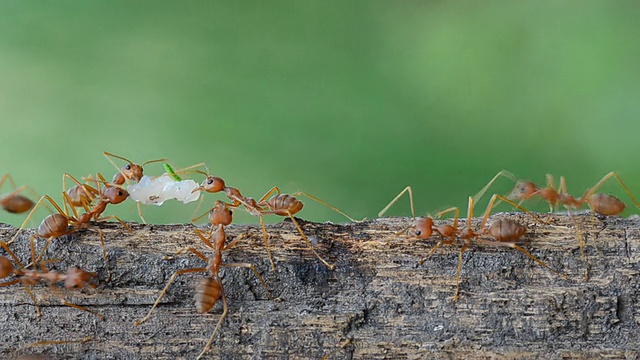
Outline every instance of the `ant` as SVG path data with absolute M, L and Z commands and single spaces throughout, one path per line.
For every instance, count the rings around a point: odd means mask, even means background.
M 118 204 L 124 201 L 129 195 L 127 191 L 117 186 L 113 186 L 107 182 L 99 172 L 97 176 L 99 180 L 96 180 L 99 186 L 102 182 L 106 183 L 104 189 L 99 190 L 100 197 L 99 202 L 95 204 L 92 208 L 79 216 L 68 195 L 67 192 L 62 192 L 63 200 L 66 210 L 69 205 L 73 213 L 73 216 L 63 210 L 52 198 L 47 195 L 42 196 L 25 220 L 22 225 L 13 237 L 9 244 L 13 242 L 24 228 L 39 206 L 46 200 L 59 212 L 47 216 L 41 223 L 34 233 L 30 238 L 32 255 L 35 253 L 34 239 L 41 238 L 47 239 L 41 255 L 37 260 L 38 262 L 52 239 L 71 234 L 81 229 L 87 228 L 90 221 L 93 220 L 100 222 L 111 219 L 115 219 L 128 230 L 132 232 L 131 228 L 115 215 L 110 215 L 105 217 L 101 217 L 108 204 Z M 104 239 L 102 231 L 98 229 L 100 237 L 104 258 L 109 275 L 107 281 L 111 279 L 111 271 L 109 268 Z M 78 183 L 80 183 L 70 175 L 66 174 L 66 176 Z
M 9 174 L 4 174 L 0 180 L 0 189 L 6 180 L 9 180 L 14 190 L 10 193 L 3 197 L 0 197 L 0 206 L 6 211 L 12 213 L 23 213 L 30 210 L 34 206 L 34 202 L 28 198 L 18 193 L 27 188 L 26 184 L 20 187 L 16 187 L 15 183 L 12 178 Z
M 135 322 L 133 326 L 137 326 L 147 321 L 150 317 L 152 312 L 157 306 L 164 295 L 177 276 L 188 273 L 203 272 L 209 272 L 209 276 L 201 279 L 196 288 L 195 298 L 197 311 L 203 313 L 209 312 L 221 297 L 223 304 L 223 312 L 210 338 L 198 358 L 199 359 L 207 352 L 211 345 L 228 312 L 228 306 L 221 278 L 219 272 L 221 267 L 233 267 L 250 268 L 260 280 L 262 284 L 265 288 L 270 299 L 273 299 L 266 284 L 266 283 L 253 264 L 247 263 L 223 263 L 222 258 L 222 252 L 235 244 L 242 236 L 235 240 L 230 245 L 225 246 L 226 236 L 224 226 L 222 222 L 215 225 L 215 231 L 212 231 L 208 236 L 204 236 L 202 232 L 197 229 L 195 233 L 207 247 L 211 248 L 214 252 L 212 256 L 208 258 L 199 251 L 191 247 L 179 250 L 175 255 L 191 252 L 207 263 L 206 267 L 193 268 L 178 270 L 173 274 L 148 313 L 145 317 Z M 216 216 L 220 214 L 221 221 L 226 222 L 227 218 L 228 210 L 225 206 L 219 206 L 216 211 Z
M 640 205 L 624 183 L 615 172 L 609 172 L 593 186 L 587 189 L 581 197 L 577 198 L 569 194 L 567 188 L 564 176 L 560 176 L 560 184 L 557 190 L 555 187 L 554 178 L 550 173 L 546 175 L 547 184 L 545 188 L 540 188 L 534 183 L 530 181 L 518 180 L 514 188 L 509 194 L 507 198 L 514 200 L 518 200 L 520 204 L 525 201 L 538 196 L 543 199 L 549 204 L 550 210 L 553 213 L 561 203 L 567 210 L 569 215 L 575 224 L 582 257 L 586 264 L 586 257 L 584 251 L 584 243 L 578 223 L 574 219 L 571 210 L 581 208 L 585 203 L 590 207 L 591 211 L 605 216 L 618 215 L 625 209 L 626 205 L 619 199 L 611 195 L 600 193 L 594 193 L 608 180 L 614 177 L 635 205 L 640 209 Z M 473 199 L 479 199 L 492 184 L 498 178 L 502 176 L 512 179 L 516 179 L 509 171 L 503 170 L 498 173 L 493 178 Z M 589 272 L 588 267 L 585 271 L 585 280 L 588 280 Z
M 0 241 L 0 246 L 4 248 L 17 265 L 17 269 L 7 257 L 0 256 L 0 280 L 14 275 L 15 279 L 0 283 L 0 287 L 13 285 L 18 283 L 22 283 L 33 302 L 36 308 L 37 317 L 41 316 L 40 309 L 31 290 L 32 286 L 41 281 L 46 282 L 61 300 L 64 305 L 88 312 L 93 314 L 102 320 L 105 318 L 100 314 L 82 306 L 70 303 L 63 299 L 57 292 L 56 283 L 64 282 L 66 289 L 78 289 L 87 287 L 96 288 L 96 284 L 92 283 L 92 280 L 97 277 L 96 273 L 85 271 L 77 267 L 70 267 L 66 273 L 60 273 L 48 270 L 44 264 L 46 262 L 51 262 L 52 260 L 38 262 L 33 252 L 32 255 L 32 263 L 40 265 L 40 270 L 27 270 L 14 253 L 9 248 L 5 242 Z M 42 254 L 37 258 L 41 258 Z
M 312 195 L 305 192 L 298 192 L 290 195 L 286 194 L 282 194 L 278 187 L 273 187 L 262 197 L 257 201 L 252 198 L 243 196 L 237 188 L 226 186 L 225 182 L 222 178 L 210 175 L 198 170 L 196 171 L 205 175 L 206 179 L 202 182 L 201 186 L 192 191 L 205 191 L 211 193 L 224 192 L 233 203 L 228 205 L 231 207 L 238 207 L 242 205 L 251 215 L 258 216 L 260 219 L 265 247 L 267 250 L 271 264 L 272 270 L 275 271 L 275 266 L 272 255 L 269 249 L 268 237 L 264 220 L 264 215 L 268 214 L 272 214 L 289 217 L 313 253 L 331 270 L 335 269 L 335 265 L 327 262 L 317 253 L 293 215 L 297 213 L 303 208 L 304 204 L 295 197 L 303 195 L 339 213 L 353 222 L 357 221 L 337 208 Z M 206 213 L 196 218 L 192 219 L 193 223 L 205 215 Z
M 431 250 L 426 257 L 420 260 L 419 265 L 432 256 L 441 245 L 453 244 L 457 238 L 467 241 L 460 250 L 456 281 L 456 292 L 453 300 L 458 301 L 461 266 L 463 254 L 473 241 L 490 246 L 505 246 L 513 248 L 521 252 L 536 262 L 565 278 L 567 277 L 553 269 L 521 247 L 516 245 L 526 232 L 526 228 L 514 220 L 506 219 L 495 220 L 487 229 L 486 225 L 489 216 L 497 200 L 504 201 L 534 217 L 538 222 L 545 223 L 537 216 L 518 204 L 498 194 L 494 194 L 490 200 L 486 210 L 478 232 L 474 232 L 471 228 L 474 206 L 474 197 L 469 197 L 467 227 L 466 231 L 458 230 L 459 208 L 454 206 L 436 214 L 438 218 L 449 212 L 455 212 L 453 225 L 444 224 L 435 226 L 432 217 L 420 217 L 416 218 L 415 214 L 412 188 L 407 186 L 384 208 L 379 212 L 378 216 L 382 216 L 405 192 L 409 194 L 412 215 L 415 219 L 414 224 L 400 233 L 407 230 L 407 237 L 420 240 L 429 238 L 435 231 L 443 238 Z M 479 238 L 482 236 L 490 236 L 494 241 Z
M 514 220 L 502 218 L 492 222 L 488 229 L 486 225 L 496 199 L 500 198 L 500 195 L 494 195 L 487 207 L 481 223 L 480 228 L 477 232 L 471 229 L 474 207 L 474 198 L 469 196 L 467 224 L 467 231 L 458 229 L 459 208 L 455 207 L 445 210 L 437 214 L 438 218 L 448 212 L 455 212 L 454 222 L 452 226 L 448 225 L 441 225 L 434 228 L 433 221 L 430 217 L 416 219 L 415 223 L 407 233 L 407 237 L 421 239 L 426 239 L 435 231 L 445 238 L 437 243 L 431 250 L 426 257 L 420 260 L 419 265 L 431 257 L 442 244 L 453 244 L 457 237 L 466 241 L 460 250 L 456 278 L 456 291 L 454 297 L 454 302 L 458 301 L 461 268 L 464 253 L 473 242 L 491 246 L 497 246 L 510 247 L 521 252 L 534 261 L 565 279 L 567 276 L 553 269 L 517 244 L 525 234 L 526 228 Z M 493 240 L 482 239 L 482 236 L 490 236 Z M 527 211 L 526 212 L 540 220 L 537 216 Z

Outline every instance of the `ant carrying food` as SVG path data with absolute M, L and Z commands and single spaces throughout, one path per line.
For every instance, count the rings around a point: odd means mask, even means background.
M 14 253 L 9 248 L 5 242 L 0 241 L 0 247 L 4 248 L 5 250 L 14 261 L 17 266 L 16 268 L 7 257 L 0 256 L 0 279 L 4 279 L 12 275 L 16 278 L 0 283 L 0 287 L 22 283 L 25 289 L 31 298 L 36 308 L 37 317 L 41 316 L 40 309 L 30 288 L 39 282 L 46 282 L 50 288 L 61 300 L 64 305 L 93 314 L 102 320 L 105 318 L 102 315 L 94 311 L 88 309 L 82 306 L 67 302 L 58 292 L 55 284 L 63 282 L 66 289 L 79 289 L 88 287 L 93 288 L 97 286 L 91 281 L 98 276 L 96 273 L 85 271 L 77 267 L 70 267 L 66 273 L 61 273 L 50 271 L 45 267 L 44 262 L 38 262 L 33 252 L 32 259 L 33 266 L 39 265 L 41 270 L 34 270 L 26 269 Z M 43 255 L 42 253 L 38 259 Z
M 181 179 L 179 174 L 183 174 L 200 167 L 207 167 L 204 163 L 193 165 L 183 169 L 174 170 L 171 161 L 165 158 L 147 161 L 140 165 L 135 163 L 124 157 L 104 151 L 103 154 L 107 159 L 118 171 L 113 178 L 112 183 L 116 185 L 122 185 L 126 182 L 133 181 L 134 185 L 129 185 L 128 189 L 131 200 L 136 201 L 139 216 L 143 223 L 147 223 L 142 214 L 141 203 L 147 205 L 151 204 L 159 206 L 163 204 L 165 200 L 174 199 L 187 203 L 195 201 L 199 198 L 199 193 L 194 196 L 194 189 L 198 186 L 195 181 L 188 179 Z M 165 162 L 164 166 L 166 173 L 160 176 L 154 177 L 143 175 L 143 166 L 157 162 Z M 115 158 L 126 161 L 128 163 L 120 168 L 115 164 L 111 158 Z

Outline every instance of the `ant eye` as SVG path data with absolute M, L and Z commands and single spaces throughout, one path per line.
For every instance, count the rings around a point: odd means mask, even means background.
M 422 232 L 420 231 L 422 230 L 415 230 L 415 232 L 414 232 L 416 236 L 420 236 Z
M 118 196 L 123 196 L 124 195 L 122 191 L 118 191 Z
M 125 166 L 126 170 L 131 170 L 131 165 L 129 164 L 130 165 L 126 165 L 126 168 Z
M 213 182 L 212 178 L 211 180 L 210 178 L 207 182 L 208 185 L 211 185 Z

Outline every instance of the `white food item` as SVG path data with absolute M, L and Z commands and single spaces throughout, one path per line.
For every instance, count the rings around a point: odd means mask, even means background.
M 190 179 L 177 181 L 166 173 L 157 177 L 143 176 L 137 184 L 130 185 L 127 189 L 129 193 L 129 198 L 135 201 L 140 202 L 146 205 L 151 205 L 161 206 L 167 200 L 175 199 L 181 201 L 185 204 L 191 202 L 198 200 L 200 195 L 200 191 L 193 193 L 191 192 L 199 186 L 195 181 Z

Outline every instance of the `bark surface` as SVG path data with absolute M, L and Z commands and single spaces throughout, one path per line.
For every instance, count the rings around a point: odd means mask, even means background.
M 411 224 L 411 218 L 385 218 L 343 225 L 299 221 L 320 255 L 337 266 L 332 272 L 311 253 L 290 220 L 267 227 L 277 270 L 271 271 L 259 226 L 228 226 L 228 241 L 243 233 L 249 236 L 224 255 L 225 262 L 247 262 L 255 264 L 277 300 L 270 300 L 258 279 L 249 269 L 229 268 L 222 269 L 224 289 L 230 306 L 228 315 L 205 358 L 238 359 L 286 358 L 297 359 L 330 359 L 505 358 L 637 358 L 640 353 L 640 288 L 637 277 L 640 266 L 640 220 L 609 217 L 574 216 L 587 242 L 585 251 L 590 272 L 590 281 L 584 281 L 585 263 L 582 259 L 575 224 L 566 216 L 540 215 L 551 224 L 541 224 L 522 214 L 499 214 L 490 218 L 508 217 L 527 225 L 523 246 L 542 261 L 568 276 L 567 281 L 513 249 L 474 245 L 464 254 L 459 301 L 454 302 L 455 276 L 461 242 L 443 246 L 421 266 L 417 264 L 438 240 L 435 236 L 425 241 L 408 240 L 394 234 Z M 195 235 L 193 225 L 132 225 L 133 235 L 117 224 L 105 223 L 99 225 L 105 236 L 113 276 L 110 283 L 101 282 L 96 290 L 54 292 L 43 283 L 32 288 L 43 315 L 39 319 L 29 295 L 21 284 L 0 288 L 0 358 L 15 358 L 26 355 L 42 355 L 54 359 L 195 359 L 207 342 L 222 312 L 221 301 L 208 314 L 197 314 L 194 302 L 195 285 L 204 274 L 180 275 L 148 322 L 134 328 L 133 322 L 146 314 L 169 278 L 177 270 L 207 265 L 191 253 L 165 261 L 164 257 L 190 245 L 208 255 L 212 254 Z M 97 231 L 88 230 L 54 240 L 44 257 L 61 259 L 49 265 L 52 270 L 64 271 L 73 264 L 97 273 L 104 280 L 107 274 Z M 29 238 L 34 230 L 26 230 L 11 247 L 25 264 L 30 261 Z M 60 297 L 103 314 L 106 320 L 61 304 Z M 8 241 L 17 229 L 0 223 L 0 240 Z M 79 341 L 90 337 L 86 342 L 29 346 L 40 341 Z

